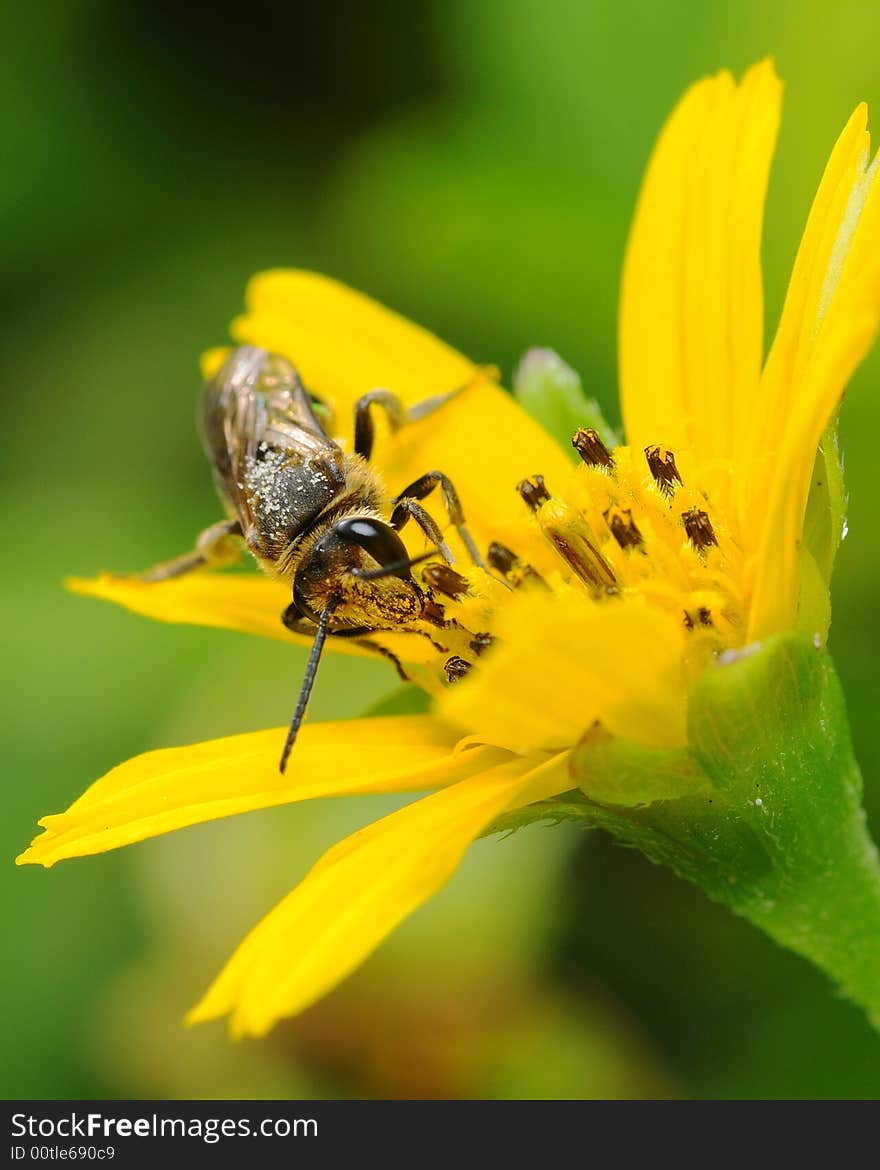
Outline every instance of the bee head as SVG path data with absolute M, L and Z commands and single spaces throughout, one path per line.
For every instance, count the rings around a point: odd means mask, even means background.
M 331 524 L 305 553 L 294 576 L 293 602 L 302 615 L 316 622 L 332 597 L 338 600 L 333 619 L 334 626 L 361 627 L 381 627 L 417 618 L 423 607 L 422 593 L 412 576 L 410 556 L 398 533 L 385 522 L 370 516 L 350 516 Z

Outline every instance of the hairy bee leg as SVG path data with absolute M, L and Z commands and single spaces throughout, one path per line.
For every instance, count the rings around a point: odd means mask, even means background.
M 298 612 L 294 604 L 290 604 L 281 614 L 281 623 L 291 632 L 304 635 L 313 636 L 315 632 L 315 624 L 308 619 L 302 617 Z
M 480 568 L 486 569 L 484 560 L 466 525 L 464 514 L 457 491 L 449 478 L 442 472 L 435 470 L 425 474 L 412 483 L 397 496 L 394 502 L 398 506 L 406 500 L 420 500 L 425 498 L 439 486 L 450 523 L 455 527 L 473 563 Z M 392 526 L 395 521 L 392 515 Z
M 161 563 L 138 575 L 139 579 L 146 582 L 154 583 L 178 577 L 195 570 L 210 565 L 219 565 L 233 563 L 240 558 L 239 550 L 230 543 L 228 538 L 242 535 L 240 524 L 237 519 L 225 519 L 215 523 L 206 529 L 198 536 L 194 550 L 178 557 Z
M 454 563 L 454 558 L 445 540 L 439 527 L 431 516 L 415 499 L 404 496 L 396 499 L 390 522 L 393 529 L 399 531 L 403 528 L 409 519 L 413 519 L 428 539 L 436 546 L 437 550 L 449 566 Z
M 374 389 L 358 399 L 354 408 L 355 427 L 354 434 L 354 452 L 368 460 L 371 456 L 376 433 L 370 408 L 377 406 L 384 410 L 393 434 L 407 421 L 407 413 L 399 398 L 389 391 L 382 389 Z
M 451 391 L 424 399 L 406 408 L 396 394 L 384 389 L 376 389 L 362 396 L 355 404 L 355 426 L 354 451 L 367 460 L 371 457 L 375 436 L 374 426 L 370 409 L 376 405 L 385 411 L 392 433 L 408 423 L 417 422 L 438 410 L 472 384 L 473 379 Z

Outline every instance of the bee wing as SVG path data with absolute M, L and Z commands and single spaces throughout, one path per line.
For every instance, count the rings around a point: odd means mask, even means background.
M 246 491 L 244 473 L 248 459 L 255 457 L 261 433 L 265 428 L 265 405 L 256 388 L 266 356 L 266 350 L 248 346 L 236 349 L 205 387 L 202 398 L 201 428 L 203 445 L 213 466 L 217 486 L 222 496 L 238 515 L 244 531 L 252 522 L 253 518 Z
M 329 437 L 315 411 L 311 397 L 303 384 L 297 371 L 293 366 L 285 362 L 286 370 L 283 385 L 277 390 L 269 394 L 267 400 L 270 415 L 282 418 L 292 426 L 329 441 Z
M 312 410 L 310 399 L 294 368 L 286 360 L 256 347 L 244 346 L 234 352 L 205 390 L 203 401 L 203 438 L 221 493 L 238 517 L 249 547 L 258 554 L 270 556 L 291 542 L 337 494 L 344 484 L 344 454 L 326 433 Z

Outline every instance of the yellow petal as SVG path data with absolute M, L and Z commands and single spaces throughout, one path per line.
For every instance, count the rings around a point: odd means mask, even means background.
M 405 715 L 382 718 L 306 724 L 301 730 L 286 776 L 278 768 L 286 727 L 145 753 L 116 767 L 89 787 L 66 811 L 39 821 L 44 830 L 18 859 L 19 865 L 54 866 L 56 861 L 100 853 L 204 821 L 301 800 L 379 792 L 417 792 L 452 783 L 509 757 L 491 748 L 455 749 L 460 736 L 429 715 Z
M 137 577 L 104 573 L 93 579 L 71 578 L 65 583 L 73 592 L 114 602 L 135 613 L 161 621 L 223 628 L 307 646 L 311 645 L 311 637 L 291 633 L 281 622 L 281 614 L 291 600 L 290 588 L 258 573 L 226 573 L 210 571 L 197 571 L 161 582 L 147 583 Z M 383 633 L 378 639 L 402 661 L 409 664 L 432 663 L 437 654 L 427 640 L 416 635 Z M 370 656 L 371 652 L 347 638 L 329 638 L 327 648 L 344 653 Z
M 456 782 L 506 757 L 487 747 L 455 751 L 458 735 L 429 716 L 401 716 L 307 725 L 302 728 L 286 775 L 279 773 L 278 761 L 286 730 L 281 728 L 146 753 L 123 763 L 93 784 L 66 812 L 41 819 L 44 831 L 16 861 L 51 866 L 60 860 L 102 852 L 193 824 L 271 806 L 328 796 L 420 791 Z
M 277 269 L 258 274 L 250 280 L 246 294 L 246 313 L 234 321 L 231 332 L 238 342 L 254 344 L 287 355 L 297 367 L 310 390 L 327 399 L 338 413 L 342 432 L 347 434 L 356 399 L 377 386 L 390 389 L 408 404 L 451 391 L 470 382 L 478 373 L 476 365 L 421 327 L 333 279 L 307 271 Z
M 304 880 L 244 940 L 198 1006 L 190 1014 L 187 1022 L 196 1023 L 231 1012 L 234 1034 L 262 1035 L 280 1018 L 298 1013 L 330 990 L 365 959 L 404 917 L 411 913 L 451 877 L 468 845 L 503 812 L 551 796 L 572 786 L 564 756 L 542 763 L 534 757 L 501 765 L 412 804 L 349 837 L 325 854 Z
M 744 429 L 757 402 L 762 348 L 763 307 L 760 256 L 764 199 L 779 120 L 781 85 L 769 61 L 751 68 L 738 88 L 726 71 L 696 84 L 682 99 L 661 133 L 643 184 L 629 241 L 623 276 L 620 318 L 620 373 L 623 417 L 629 441 L 636 447 L 659 443 L 699 453 L 701 464 L 709 467 L 738 451 Z
M 676 747 L 686 744 L 685 719 L 686 693 L 682 662 L 685 632 L 677 615 L 649 607 L 641 598 L 611 598 L 589 605 L 577 591 L 562 594 L 537 593 L 512 599 L 499 616 L 495 643 L 466 678 L 449 689 L 437 704 L 440 717 L 471 732 L 482 741 L 522 752 L 538 749 L 556 750 L 574 745 L 597 719 L 613 734 L 651 747 Z
M 296 270 L 276 270 L 255 276 L 247 289 L 247 312 L 232 325 L 235 339 L 281 352 L 297 366 L 309 388 L 333 406 L 336 432 L 344 442 L 351 439 L 354 401 L 372 388 L 386 387 L 408 404 L 466 387 L 457 397 L 426 418 L 403 428 L 393 439 L 381 427 L 373 461 L 394 495 L 425 472 L 437 469 L 450 476 L 459 494 L 469 526 L 484 554 L 490 541 L 502 541 L 539 569 L 552 570 L 554 556 L 527 520 L 527 513 L 514 488 L 523 478 L 540 472 L 551 482 L 568 474 L 568 457 L 514 401 L 468 360 L 423 329 L 367 297 L 329 278 Z M 431 497 L 425 503 L 444 528 L 448 524 L 439 501 Z
M 802 561 L 799 548 L 812 468 L 820 438 L 852 375 L 874 341 L 880 324 L 880 185 L 877 159 L 870 167 L 865 106 L 859 106 L 836 144 L 813 205 L 792 276 L 780 325 L 761 387 L 768 405 L 761 442 L 769 456 L 770 490 L 751 498 L 751 511 L 761 522 L 749 632 L 751 640 L 792 626 L 798 601 L 798 586 Z
M 765 405 L 755 437 L 756 444 L 775 452 L 781 447 L 790 410 L 798 408 L 801 378 L 810 359 L 818 335 L 819 312 L 835 245 L 853 188 L 864 169 L 867 149 L 867 108 L 863 103 L 854 112 L 834 146 L 812 206 L 798 251 L 781 316 L 762 380 Z

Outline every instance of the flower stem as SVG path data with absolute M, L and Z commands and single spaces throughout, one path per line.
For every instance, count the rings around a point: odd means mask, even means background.
M 739 889 L 735 882 L 728 892 L 727 902 L 784 945 L 809 958 L 839 983 L 845 993 L 864 1007 L 876 1027 L 880 1028 L 880 858 L 867 830 L 862 802 L 862 779 L 852 748 L 842 690 L 829 655 L 803 636 L 791 635 L 770 639 L 758 652 L 744 655 L 708 673 L 694 692 L 689 715 L 689 732 L 695 754 L 730 809 L 753 834 L 770 868 L 760 863 L 745 867 Z
M 844 994 L 863 1007 L 875 1028 L 880 1032 L 880 857 L 859 809 L 858 814 L 848 816 L 848 831 L 840 833 L 834 845 L 835 863 L 792 882 L 780 892 L 772 904 L 762 906 L 759 900 L 744 914 L 780 943 L 811 960 L 837 983 Z

